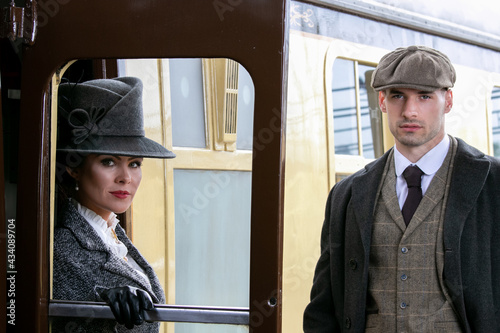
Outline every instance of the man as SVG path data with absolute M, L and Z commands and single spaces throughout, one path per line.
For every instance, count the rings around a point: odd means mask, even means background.
M 500 161 L 485 155 L 464 142 L 445 133 L 445 114 L 451 111 L 453 104 L 452 88 L 455 81 L 455 71 L 447 56 L 433 49 L 421 46 L 411 46 L 406 48 L 399 48 L 383 57 L 373 74 L 372 85 L 379 93 L 379 104 L 382 111 L 387 114 L 390 128 L 395 140 L 395 147 L 363 169 L 335 185 L 328 198 L 321 240 L 321 255 L 317 264 L 311 295 L 311 301 L 304 312 L 304 333 L 331 332 L 500 332 Z

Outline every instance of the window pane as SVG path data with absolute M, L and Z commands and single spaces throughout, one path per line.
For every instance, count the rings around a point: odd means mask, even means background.
M 492 93 L 492 103 L 493 107 L 492 114 L 492 120 L 493 148 L 493 152 L 494 156 L 499 157 L 500 155 L 500 87 L 494 87 Z
M 251 173 L 235 171 L 174 170 L 175 209 L 175 259 L 176 265 L 175 292 L 176 304 L 245 307 L 249 306 L 250 241 L 250 215 Z
M 203 324 L 183 323 L 175 323 L 175 333 L 248 333 L 249 329 L 248 326 L 224 325 Z
M 251 150 L 253 145 L 253 124 L 254 102 L 254 89 L 253 82 L 248 72 L 243 66 L 239 65 L 238 95 L 237 129 L 237 149 L 247 150 Z
M 169 60 L 172 118 L 172 140 L 174 146 L 181 147 L 189 147 L 206 148 L 205 132 L 204 99 L 203 88 L 202 59 L 171 59 Z
M 380 117 L 378 117 L 378 108 L 371 111 L 368 99 L 368 89 L 373 89 L 369 80 L 372 75 L 366 76 L 367 72 L 373 71 L 374 67 L 363 65 L 358 65 L 359 95 L 361 115 L 361 119 L 362 133 L 361 132 L 363 147 L 363 157 L 372 159 L 376 157 L 374 146 L 374 139 L 377 140 L 377 135 L 382 133 L 376 129 L 377 125 L 380 129 L 381 123 Z
M 335 154 L 354 155 L 359 155 L 357 128 L 356 103 L 356 97 L 354 71 L 354 62 L 342 59 L 336 59 L 333 65 L 332 86 L 332 97 L 334 121 L 334 130 Z

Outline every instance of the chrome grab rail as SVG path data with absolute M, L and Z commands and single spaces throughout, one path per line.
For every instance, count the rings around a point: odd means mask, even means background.
M 145 321 L 180 322 L 221 324 L 244 325 L 249 325 L 249 320 L 250 316 L 248 308 L 227 307 L 189 306 L 155 304 L 155 309 L 151 311 L 146 311 L 145 317 Z M 88 302 L 74 301 L 50 300 L 49 307 L 49 316 L 56 317 L 63 317 L 115 319 L 108 305 L 103 302 Z

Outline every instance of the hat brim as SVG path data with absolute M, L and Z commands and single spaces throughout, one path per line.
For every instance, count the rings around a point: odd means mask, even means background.
M 88 138 L 80 144 L 69 145 L 57 149 L 58 152 L 68 152 L 86 154 L 98 154 L 124 156 L 154 158 L 174 158 L 176 155 L 171 151 L 152 140 L 145 137 L 137 136 L 122 137 L 106 136 L 94 136 Z
M 439 87 L 421 84 L 403 83 L 391 83 L 393 84 L 389 84 L 375 88 L 373 89 L 376 91 L 381 91 L 394 88 L 396 89 L 401 88 L 414 89 L 419 91 L 428 92 L 433 92 L 438 90 L 452 88 L 450 87 Z

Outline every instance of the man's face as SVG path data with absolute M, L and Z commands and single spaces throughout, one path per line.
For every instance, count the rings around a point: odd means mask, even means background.
M 453 103 L 453 96 L 451 90 L 421 91 L 415 89 L 401 88 L 392 88 L 379 92 L 379 104 L 382 112 L 387 113 L 390 130 L 396 141 L 396 145 L 399 151 L 403 153 L 417 149 L 424 154 L 440 142 L 444 136 L 445 114 L 451 111 Z

